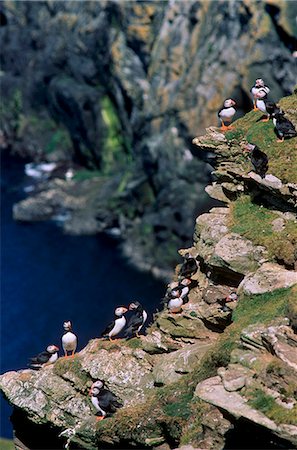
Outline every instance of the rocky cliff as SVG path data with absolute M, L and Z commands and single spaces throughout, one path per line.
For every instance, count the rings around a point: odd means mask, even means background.
M 199 285 L 190 291 L 189 300 L 180 314 L 170 314 L 166 308 L 155 314 L 154 321 L 143 337 L 109 343 L 101 339 L 94 339 L 72 359 L 59 358 L 56 363 L 37 372 L 28 369 L 4 374 L 0 379 L 0 386 L 6 398 L 14 407 L 13 422 L 19 445 L 41 449 L 46 441 L 51 448 L 152 448 L 165 450 L 180 447 L 210 450 L 247 448 L 292 448 L 297 446 L 297 335 L 297 274 L 296 270 L 297 252 L 297 184 L 296 138 L 278 144 L 271 122 L 259 122 L 261 113 L 251 112 L 234 124 L 234 129 L 223 134 L 216 128 L 207 128 L 206 135 L 193 139 L 198 151 L 211 154 L 217 180 L 205 189 L 208 193 L 224 202 L 224 206 L 214 208 L 197 218 L 191 252 L 200 263 L 200 269 L 194 276 Z M 88 392 L 92 382 L 98 378 L 105 380 L 107 385 L 125 404 L 112 417 L 97 423 Z M 253 172 L 249 157 L 242 150 L 247 141 L 257 144 L 269 156 L 269 170 L 264 180 Z M 297 110 L 296 94 L 281 100 L 281 107 L 296 124 Z M 235 288 L 240 298 L 223 309 L 221 301 Z
M 15 216 L 21 220 L 33 220 L 52 217 L 57 211 L 69 213 L 64 230 L 74 233 L 92 233 L 113 228 L 125 239 L 125 253 L 145 268 L 173 266 L 176 248 L 189 241 L 195 216 L 206 210 L 209 203 L 203 189 L 209 178 L 209 167 L 199 158 L 191 142 L 194 136 L 211 123 L 216 124 L 216 112 L 226 96 L 236 97 L 241 113 L 250 110 L 249 90 L 256 77 L 263 77 L 271 89 L 275 100 L 291 92 L 295 81 L 295 60 L 292 55 L 296 41 L 295 2 L 275 1 L 252 2 L 175 1 L 103 1 L 97 2 L 54 1 L 34 2 L 1 1 L 1 38 L 2 145 L 38 161 L 54 161 L 79 164 L 78 179 L 96 175 L 98 180 L 72 190 L 81 199 L 84 193 L 88 207 L 85 215 L 77 202 L 66 201 L 69 188 L 60 181 L 42 186 L 43 193 L 37 200 L 39 212 L 27 205 L 26 212 Z M 86 173 L 82 167 L 93 171 Z

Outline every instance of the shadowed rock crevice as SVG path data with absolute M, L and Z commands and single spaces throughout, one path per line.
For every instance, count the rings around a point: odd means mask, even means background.
M 253 450 L 263 450 L 267 449 L 271 450 L 292 449 L 292 444 L 285 440 L 272 435 L 268 430 L 245 419 L 239 419 L 225 435 L 226 440 L 224 450 L 236 450 L 240 449 Z M 229 420 L 233 421 L 229 416 Z

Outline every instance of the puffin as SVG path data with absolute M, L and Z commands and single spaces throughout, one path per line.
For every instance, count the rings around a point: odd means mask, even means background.
M 256 79 L 254 86 L 250 89 L 250 91 L 253 97 L 253 100 L 254 110 L 258 110 L 257 106 L 256 105 L 256 101 L 258 97 L 259 90 L 261 89 L 265 91 L 267 96 L 270 91 L 269 87 L 265 85 L 263 79 L 259 78 L 260 79 Z
M 267 100 L 267 93 L 265 89 L 264 88 L 260 88 L 257 95 L 256 103 L 257 109 L 264 113 L 267 117 L 264 119 L 262 119 L 262 122 L 268 122 L 270 118 L 273 113 L 278 109 L 275 103 Z
M 63 325 L 64 329 L 64 333 L 62 337 L 62 345 L 65 355 L 65 357 L 68 357 L 68 352 L 71 352 L 71 356 L 73 357 L 76 350 L 77 344 L 77 337 L 72 331 L 72 325 L 71 321 L 65 321 Z
M 30 358 L 29 368 L 37 370 L 39 369 L 43 366 L 50 365 L 48 364 L 53 364 L 58 358 L 58 353 L 59 349 L 57 346 L 53 345 L 49 345 L 46 349 L 46 350 L 40 353 L 37 356 Z
M 181 312 L 184 301 L 182 295 L 182 290 L 180 287 L 176 287 L 178 288 L 173 289 L 171 293 L 171 298 L 169 299 L 167 307 L 168 307 L 170 313 L 177 313 Z
M 277 142 L 283 142 L 284 140 L 285 139 L 289 139 L 297 136 L 297 133 L 293 123 L 284 117 L 284 112 L 279 109 L 276 109 L 272 115 L 273 124 L 274 124 L 277 135 L 279 138 Z
M 117 335 L 122 331 L 126 324 L 126 319 L 124 315 L 128 310 L 128 308 L 127 308 L 123 306 L 116 308 L 114 314 L 115 314 L 115 318 L 106 328 L 101 334 L 102 337 L 106 337 L 108 336 L 110 341 L 112 341 L 112 337 L 116 336 Z
M 98 416 L 97 415 L 97 420 L 103 420 L 106 416 L 111 414 L 115 412 L 119 408 L 123 406 L 123 405 L 112 392 L 105 388 L 104 382 L 98 379 L 92 386 L 90 390 L 90 394 L 92 403 L 95 408 L 96 408 Z
M 263 152 L 255 145 L 251 144 L 247 144 L 245 148 L 249 153 L 250 159 L 256 173 L 257 174 L 261 176 L 261 178 L 265 178 L 268 168 L 268 159 L 267 155 Z
M 134 313 L 130 318 L 128 322 L 127 327 L 124 334 L 124 337 L 129 338 L 136 336 L 139 337 L 139 333 L 140 331 L 147 319 L 147 313 L 144 309 L 142 305 L 137 301 L 130 303 L 128 307 L 129 311 L 133 311 Z
M 226 99 L 224 102 L 223 107 L 219 110 L 218 115 L 219 118 L 222 124 L 221 128 L 222 132 L 227 130 L 232 129 L 232 126 L 227 126 L 226 127 L 225 122 L 231 123 L 232 119 L 236 112 L 236 111 L 235 107 L 236 103 L 233 99 Z
M 179 276 L 183 278 L 187 278 L 192 276 L 196 273 L 198 269 L 198 265 L 197 261 L 190 253 L 186 253 L 184 257 L 184 261 L 179 271 Z

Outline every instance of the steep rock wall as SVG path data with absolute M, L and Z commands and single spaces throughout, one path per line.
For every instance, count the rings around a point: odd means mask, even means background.
M 182 243 L 189 243 L 193 218 L 206 207 L 208 201 L 202 187 L 209 179 L 209 170 L 203 162 L 193 156 L 192 138 L 209 123 L 216 124 L 216 112 L 225 97 L 234 96 L 243 112 L 250 108 L 249 89 L 256 77 L 263 77 L 270 86 L 275 100 L 293 89 L 295 62 L 293 57 L 295 26 L 291 19 L 297 11 L 294 2 L 222 2 L 202 1 L 138 2 L 132 1 L 70 2 L 4 2 L 1 6 L 2 75 L 1 81 L 4 103 L 2 124 L 4 144 L 37 160 L 71 160 L 90 169 L 98 169 L 103 175 L 113 179 L 112 188 L 104 191 L 110 201 L 104 203 L 105 216 L 98 198 L 98 210 L 94 212 L 99 228 L 87 226 L 87 232 L 115 226 L 126 240 L 126 252 L 140 264 L 145 260 L 147 267 L 172 264 L 174 249 Z M 113 198 L 115 184 L 121 193 L 120 198 Z M 151 256 L 155 247 L 162 248 L 159 255 Z M 131 241 L 138 252 L 132 250 Z

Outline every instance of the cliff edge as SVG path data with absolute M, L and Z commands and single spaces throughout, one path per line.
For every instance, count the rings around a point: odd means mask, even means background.
M 45 440 L 53 448 L 82 448 L 92 450 L 102 448 L 156 448 L 164 450 L 180 447 L 206 449 L 240 448 L 237 439 L 238 435 L 252 448 L 290 448 L 297 445 L 297 270 L 297 167 L 296 138 L 277 143 L 272 122 L 260 122 L 261 113 L 251 112 L 234 123 L 234 128 L 224 134 L 214 127 L 207 129 L 206 134 L 193 140 L 199 151 L 208 153 L 217 180 L 205 189 L 209 195 L 223 202 L 224 206 L 214 208 L 197 218 L 191 252 L 201 264 L 195 277 L 199 285 L 190 291 L 189 300 L 180 314 L 169 314 L 166 308 L 157 313 L 146 335 L 126 341 L 108 342 L 95 338 L 73 358 L 59 358 L 57 362 L 36 372 L 29 369 L 6 373 L 0 377 L 0 387 L 8 401 L 14 406 L 13 421 L 18 444 L 32 448 L 41 448 Z M 88 394 L 92 381 L 103 378 L 107 385 L 125 405 L 110 418 L 97 422 Z M 243 150 L 245 142 L 252 142 L 269 156 L 269 168 L 265 179 L 254 173 L 248 156 Z M 295 94 L 281 100 L 279 104 L 296 126 L 297 99 Z M 220 302 L 236 288 L 240 298 L 223 309 Z

